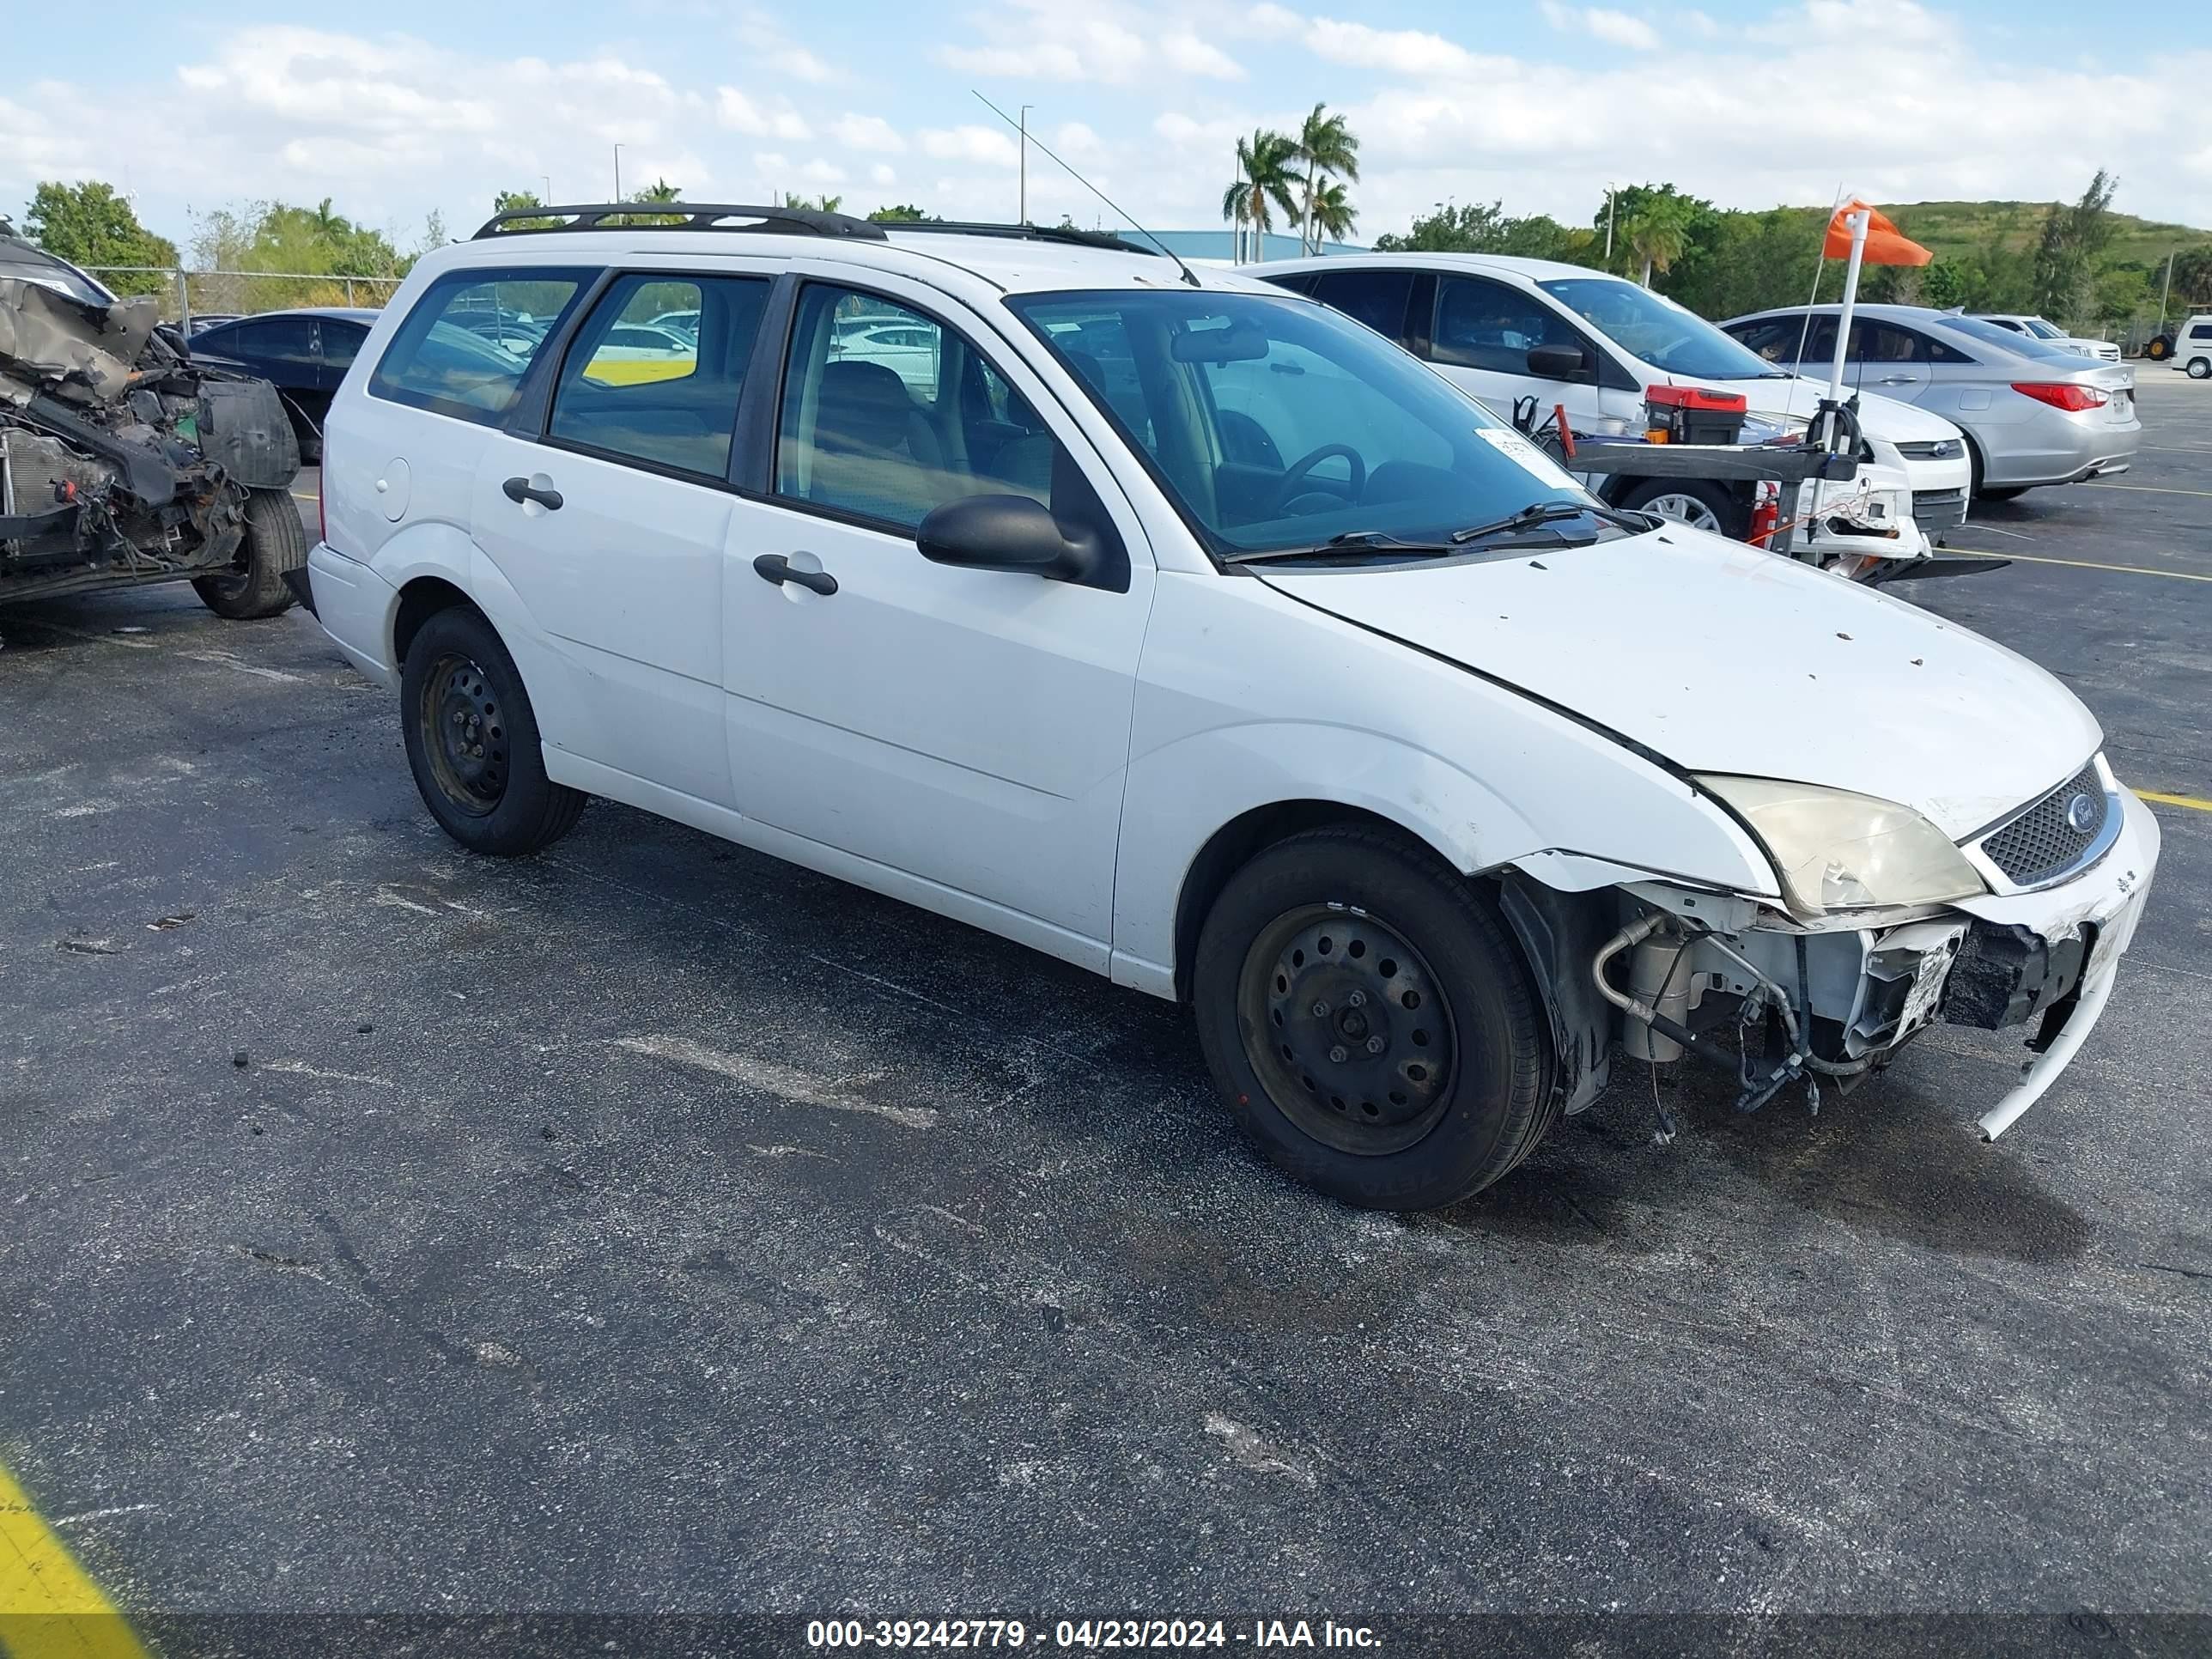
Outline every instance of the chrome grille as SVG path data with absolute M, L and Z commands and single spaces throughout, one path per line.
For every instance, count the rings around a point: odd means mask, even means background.
M 1937 440 L 1905 441 L 1898 443 L 1896 447 L 1902 456 L 1908 459 L 1956 459 L 1964 454 L 1963 441 L 1960 439 L 1941 439 Z
M 1984 854 L 2016 886 L 2033 886 L 2067 873 L 2100 848 L 2112 805 L 2094 761 L 2069 781 L 2045 796 L 2010 822 L 1983 839 L 1980 845 Z

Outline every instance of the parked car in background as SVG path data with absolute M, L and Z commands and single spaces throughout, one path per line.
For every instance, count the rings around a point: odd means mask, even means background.
M 1978 319 L 2035 339 L 2106 362 L 2117 362 L 2122 361 L 2122 350 L 2117 343 L 2068 335 L 2063 329 L 2037 315 L 1992 313 L 1972 313 Z
M 188 335 L 197 336 L 209 329 L 224 324 L 237 321 L 246 313 L 202 313 L 195 312 L 191 317 Z
M 331 400 L 380 313 L 372 308 L 323 307 L 264 313 L 213 325 L 191 336 L 190 348 L 193 360 L 264 378 L 277 388 L 293 422 L 302 458 L 310 464 L 320 462 L 322 424 Z
M 1802 422 L 1812 416 L 1826 388 L 1757 358 L 1697 314 L 1632 282 L 1581 266 L 1516 257 L 1424 252 L 1336 256 L 1244 267 L 1247 274 L 1317 299 L 1375 328 L 1509 418 L 1516 399 L 1534 398 L 1540 415 L 1562 403 L 1578 430 L 1628 430 L 1644 426 L 1645 389 L 1656 385 L 1688 386 L 1745 396 L 1751 414 Z M 1876 398 L 1863 400 L 1860 420 L 1870 463 L 1899 470 L 1911 496 L 1911 515 L 1929 540 L 1942 538 L 1965 519 L 1970 477 L 1962 436 L 1953 424 L 1905 404 Z M 1607 499 L 1626 506 L 1654 505 L 1673 517 L 1696 501 L 1692 522 L 1739 538 L 1748 533 L 1748 507 L 1717 485 L 1622 477 L 1607 488 Z M 1551 361 L 1562 350 L 1574 354 L 1564 368 Z
M 696 342 L 700 328 L 700 313 L 696 308 L 661 313 L 647 319 L 648 325 L 669 329 L 684 335 Z
M 2176 328 L 2171 366 L 2182 369 L 2192 379 L 2203 380 L 2212 377 L 2212 313 L 2193 316 Z
M 462 846 L 509 856 L 550 845 L 599 794 L 952 916 L 1194 1010 L 1200 1044 L 1224 1104 L 1284 1169 L 1348 1202 L 1404 1210 L 1448 1203 L 1502 1176 L 1602 1088 L 1618 1042 L 1640 1061 L 1711 1059 L 1755 1106 L 1785 1085 L 1867 1077 L 1933 1022 L 2037 1029 L 2036 1056 L 1983 1127 L 1997 1134 L 2059 1074 L 2107 1003 L 2154 877 L 2159 829 L 2106 763 L 2095 718 L 2052 676 L 1950 622 L 1754 549 L 1601 504 L 1469 395 L 1346 316 L 1264 284 L 1038 228 L 978 235 L 769 208 L 696 209 L 776 230 L 590 228 L 620 209 L 584 208 L 578 229 L 505 234 L 501 221 L 416 264 L 337 396 L 311 594 L 324 627 L 352 662 L 385 687 L 426 810 Z M 496 380 L 458 378 L 439 332 L 465 308 L 557 284 L 566 295 L 544 347 Z M 702 311 L 693 373 L 640 384 L 599 373 L 632 307 L 681 283 Z M 859 295 L 926 338 L 931 392 L 844 346 L 835 317 Z
M 2077 482 L 2128 470 L 2142 432 L 2134 404 L 2132 369 L 2084 360 L 2079 354 L 1977 319 L 1913 306 L 1858 306 L 1846 352 L 1845 379 L 1851 386 L 1918 405 L 1944 416 L 1966 434 L 1976 495 L 2002 501 L 2035 487 Z M 1722 328 L 1769 363 L 1823 374 L 1833 362 L 1838 307 L 1776 308 L 1730 320 Z

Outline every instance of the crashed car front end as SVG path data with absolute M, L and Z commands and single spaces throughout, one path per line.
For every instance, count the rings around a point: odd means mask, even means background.
M 228 569 L 240 558 L 249 489 L 287 488 L 300 467 L 297 444 L 276 392 L 264 382 L 198 369 L 157 325 L 154 301 L 142 298 L 97 305 L 34 282 L 0 278 L 0 604 L 129 583 L 175 580 Z
M 1817 1109 L 1822 1083 L 1845 1092 L 1935 1023 L 1987 1030 L 2027 1029 L 2030 1055 L 2014 1087 L 1978 1120 L 1985 1139 L 2002 1134 L 2051 1086 L 2100 1018 L 2145 905 L 2159 854 L 2160 831 L 2148 807 L 2118 782 L 2100 752 L 2051 789 L 1957 843 L 1909 807 L 1767 780 L 1713 776 L 1698 781 L 1766 848 L 1780 876 L 1781 900 L 1708 892 L 1656 881 L 1620 889 L 1628 918 L 1590 961 L 1595 988 L 1621 1014 L 1624 1053 L 1662 1066 L 1692 1053 L 1736 1072 L 1739 1109 L 1753 1110 L 1790 1085 L 1802 1085 Z

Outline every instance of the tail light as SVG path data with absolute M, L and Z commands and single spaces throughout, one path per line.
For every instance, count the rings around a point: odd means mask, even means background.
M 2012 390 L 2050 406 L 2069 412 L 2081 412 L 2105 406 L 2109 401 L 2108 394 L 2100 389 L 2075 383 L 2013 383 Z

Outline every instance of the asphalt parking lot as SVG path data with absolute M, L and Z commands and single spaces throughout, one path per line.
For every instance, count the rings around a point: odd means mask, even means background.
M 307 617 L 227 625 L 179 588 L 39 606 L 0 617 L 0 1462 L 153 1644 L 213 1649 L 198 1614 L 391 1613 L 1364 1614 L 1411 1611 L 2202 1613 L 2212 1610 L 2212 1139 L 2204 1043 L 2212 1000 L 2212 389 L 2141 365 L 2147 448 L 2126 477 L 1990 507 L 1955 542 L 2020 561 L 2002 572 L 1899 591 L 2051 666 L 2100 714 L 2123 779 L 2167 796 L 2158 887 L 2105 1024 L 2053 1094 L 1994 1146 L 1971 1132 L 2019 1059 L 2018 1036 L 1936 1030 L 1874 1085 L 1810 1117 L 1795 1096 L 1743 1119 L 1699 1081 L 1672 1145 L 1656 1145 L 1647 1082 L 1631 1073 L 1504 1184 L 1451 1212 L 1401 1219 L 1343 1210 L 1274 1177 L 1217 1111 L 1182 1013 L 1000 941 L 604 802 L 549 857 L 505 864 L 466 856 L 434 829 L 410 781 L 392 702 L 348 670 Z

